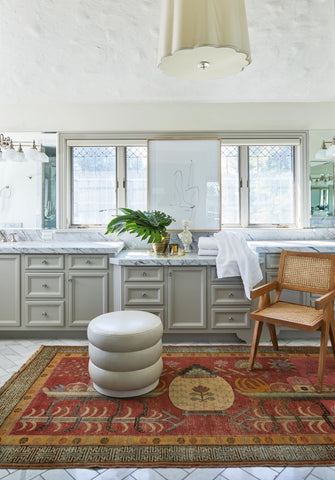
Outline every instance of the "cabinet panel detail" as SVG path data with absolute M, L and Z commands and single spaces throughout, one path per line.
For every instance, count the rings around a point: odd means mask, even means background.
M 168 330 L 179 329 L 202 329 L 206 328 L 206 267 L 168 267 Z
M 68 287 L 68 322 L 70 326 L 87 326 L 90 321 L 97 316 L 108 311 L 108 272 L 69 272 Z
M 104 255 L 68 255 L 68 269 L 83 269 L 87 270 L 92 269 L 107 269 L 108 265 L 108 256 Z
M 42 270 L 47 269 L 45 270 L 52 269 L 64 269 L 64 255 L 42 255 L 24 255 L 24 266 L 26 270 L 30 270 L 37 269 Z
M 13 327 L 20 326 L 21 321 L 20 308 L 20 256 L 16 255 L 1 255 L 0 258 L 0 316 L 0 327 Z
M 278 271 L 280 259 L 280 254 L 266 254 L 265 265 L 266 268 L 273 269 L 277 269 Z
M 139 281 L 143 282 L 152 281 L 163 281 L 163 267 L 134 267 L 128 266 L 130 267 L 124 267 L 124 282 L 133 281 Z
M 222 305 L 234 303 L 244 303 L 249 304 L 249 300 L 245 297 L 244 289 L 238 286 L 228 285 L 222 286 L 224 285 L 211 285 L 211 303 L 214 305 Z
M 249 308 L 225 308 L 227 309 L 219 308 L 212 308 L 211 313 L 211 327 L 214 329 L 224 329 L 245 328 L 249 328 L 250 324 L 249 317 Z
M 27 326 L 42 326 L 46 327 L 57 326 L 64 326 L 64 301 L 25 301 L 25 322 Z
M 131 284 L 129 283 L 124 285 L 124 305 L 139 305 L 143 304 L 152 305 L 152 304 L 163 305 L 164 301 L 164 289 L 162 284 Z
M 38 297 L 56 297 L 60 298 L 64 296 L 64 273 L 25 273 L 25 295 L 27 298 Z
M 165 324 L 165 309 L 156 307 L 158 308 L 147 306 L 149 307 L 140 307 L 136 306 L 136 307 L 131 308 L 129 307 L 123 309 L 126 310 L 134 310 L 145 311 L 149 313 L 151 313 L 158 316 L 161 320 L 164 328 Z

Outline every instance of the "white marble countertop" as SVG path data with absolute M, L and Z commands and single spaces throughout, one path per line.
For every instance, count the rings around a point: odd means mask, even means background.
M 216 256 L 198 256 L 197 253 L 189 253 L 184 256 L 160 257 L 151 256 L 146 250 L 122 250 L 125 244 L 121 241 L 117 242 L 100 241 L 102 242 L 58 241 L 20 241 L 18 242 L 0 242 L 0 254 L 67 254 L 107 254 L 111 256 L 110 263 L 120 265 L 139 265 L 143 264 L 150 265 L 215 265 Z M 250 247 L 259 254 L 268 253 L 280 253 L 283 249 L 312 252 L 329 253 L 335 253 L 335 241 L 331 240 L 288 240 L 266 241 L 251 241 L 247 242 Z
M 101 254 L 116 255 L 124 248 L 124 242 L 110 242 L 106 241 L 96 242 L 81 242 L 73 241 L 69 242 L 55 241 L 20 241 L 16 242 L 0 242 L 0 253 L 3 254 L 64 254 Z
M 207 265 L 216 266 L 216 256 L 200 256 L 196 253 L 187 253 L 183 256 L 156 257 L 144 250 L 124 250 L 115 257 L 110 259 L 110 263 L 116 265 L 138 265 L 172 265 Z M 247 242 L 250 248 L 258 254 L 271 253 L 279 253 L 283 250 L 293 250 L 309 252 L 331 253 L 335 253 L 335 241 L 319 240 L 304 241 L 298 240 L 287 241 L 282 240 L 280 241 L 253 241 Z

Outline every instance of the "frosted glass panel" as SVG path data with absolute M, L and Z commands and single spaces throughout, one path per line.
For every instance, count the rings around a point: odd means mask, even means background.
M 106 225 L 110 220 L 111 216 L 115 214 L 116 210 L 116 197 L 115 193 L 116 185 L 116 147 L 72 147 L 72 225 Z
M 222 219 L 222 224 L 239 224 L 240 220 L 240 211 L 239 188 L 239 146 L 227 146 L 223 145 L 221 148 L 221 186 L 222 206 L 221 213 Z
M 127 171 L 126 175 L 127 181 L 126 180 L 127 198 L 127 207 L 133 209 L 147 210 L 147 147 L 126 147 L 126 159 Z
M 295 223 L 294 210 L 294 146 L 266 146 L 249 146 L 249 224 L 291 224 Z

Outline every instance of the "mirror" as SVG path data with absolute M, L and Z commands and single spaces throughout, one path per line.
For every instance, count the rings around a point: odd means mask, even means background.
M 42 144 L 49 159 L 48 163 L 41 163 L 30 159 L 22 162 L 18 162 L 9 160 L 0 162 L 0 228 L 56 228 L 56 144 L 57 138 L 55 133 L 42 133 L 4 132 L 4 136 L 12 139 L 16 150 L 19 143 L 23 144 L 22 148 L 25 153 L 30 149 L 34 139 L 38 148 Z
M 316 159 L 316 153 L 320 150 L 323 141 L 331 141 L 335 134 L 333 130 L 319 130 L 310 132 L 310 196 L 311 200 L 310 227 L 330 227 L 335 225 L 334 196 L 334 168 L 335 162 L 331 159 Z

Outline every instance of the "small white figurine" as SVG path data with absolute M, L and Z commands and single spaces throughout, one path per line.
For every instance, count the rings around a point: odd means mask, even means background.
M 190 252 L 190 246 L 192 242 L 192 235 L 189 229 L 192 223 L 191 221 L 187 220 L 182 220 L 183 231 L 177 235 L 182 242 L 185 250 L 185 252 Z

